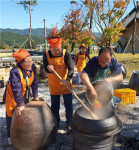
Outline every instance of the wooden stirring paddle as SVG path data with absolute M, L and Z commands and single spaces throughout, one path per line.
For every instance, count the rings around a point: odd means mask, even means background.
M 94 120 L 99 120 L 99 118 L 92 112 L 90 110 L 82 101 L 72 90 L 67 84 L 64 84 L 69 90 L 77 99 L 88 112 L 90 113 Z M 62 79 L 54 69 L 53 71 L 58 78 L 62 81 Z

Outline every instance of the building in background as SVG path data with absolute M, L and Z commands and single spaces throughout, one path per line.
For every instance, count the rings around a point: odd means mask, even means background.
M 122 21 L 125 28 L 125 30 L 121 32 L 124 34 L 122 35 L 120 40 L 122 41 L 120 42 L 124 44 L 124 42 L 127 46 L 125 52 L 132 52 L 132 39 L 131 37 L 133 33 L 134 25 L 134 20 L 136 15 L 136 24 L 135 39 L 135 53 L 139 53 L 139 6 L 137 2 L 137 16 L 136 13 L 136 9 L 134 8 Z M 130 39 L 130 43 L 129 41 Z

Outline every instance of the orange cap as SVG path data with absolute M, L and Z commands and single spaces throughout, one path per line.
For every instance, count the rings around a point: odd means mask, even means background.
M 13 56 L 17 61 L 18 62 L 19 62 L 26 58 L 26 57 L 31 55 L 30 54 L 26 49 L 21 49 L 19 50 L 14 53 L 13 52 Z
M 81 44 L 79 47 L 79 48 L 84 47 L 85 49 L 85 44 Z
M 62 39 L 60 38 L 50 38 L 52 39 L 48 40 L 48 43 L 50 47 L 55 47 L 53 48 L 60 47 L 61 47 Z

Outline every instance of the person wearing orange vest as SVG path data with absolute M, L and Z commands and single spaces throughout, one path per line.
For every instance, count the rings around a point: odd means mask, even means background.
M 87 56 L 90 61 L 90 57 L 87 51 L 85 51 L 85 44 L 81 44 L 79 47 L 80 50 L 77 55 L 76 59 L 75 64 L 77 68 L 78 74 L 78 85 L 82 84 L 81 83 L 81 81 L 80 76 L 83 69 L 86 65 L 86 58 Z
M 48 40 L 49 46 L 49 50 L 44 53 L 43 58 L 43 64 L 46 72 L 48 72 L 48 79 L 49 89 L 51 97 L 51 109 L 54 114 L 57 121 L 57 125 L 59 128 L 60 116 L 59 112 L 60 106 L 60 95 L 63 95 L 64 102 L 66 114 L 66 122 L 67 128 L 69 127 L 69 123 L 72 117 L 73 112 L 72 99 L 72 94 L 64 84 L 67 84 L 71 89 L 72 87 L 72 78 L 74 71 L 73 64 L 71 56 L 69 52 L 61 48 L 62 39 L 58 37 L 54 37 L 54 34 L 51 38 L 50 36 Z M 53 70 L 55 70 L 63 80 L 61 82 L 60 80 L 53 72 Z
M 38 95 L 38 88 L 37 73 L 36 68 L 32 63 L 32 58 L 28 51 L 24 49 L 21 49 L 12 54 L 14 55 L 13 56 L 17 62 L 17 66 L 12 68 L 10 72 L 9 81 L 7 81 L 7 83 L 5 91 L 3 98 L 4 103 L 5 101 L 6 109 L 6 118 L 7 128 L 8 144 L 12 145 L 10 138 L 10 127 L 13 113 L 15 110 L 16 116 L 21 115 L 21 112 L 24 108 L 26 102 L 28 102 L 29 98 L 28 100 L 27 94 L 29 94 L 29 86 L 30 88 L 31 86 L 34 99 L 35 100 L 39 100 Z

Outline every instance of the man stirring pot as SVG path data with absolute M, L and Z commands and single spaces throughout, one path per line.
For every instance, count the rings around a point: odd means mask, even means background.
M 123 78 L 122 72 L 118 63 L 117 60 L 112 57 L 113 52 L 111 48 L 109 47 L 102 47 L 99 51 L 99 52 L 98 56 L 96 56 L 89 60 L 89 61 L 86 66 L 83 70 L 81 74 L 81 79 L 84 84 L 89 91 L 91 96 L 93 100 L 98 100 L 98 95 L 95 89 L 92 84 L 93 81 L 97 81 L 100 80 L 104 83 L 106 83 L 106 85 L 110 85 L 110 86 L 115 83 L 120 82 L 124 79 Z M 101 90 L 105 90 L 104 88 Z

